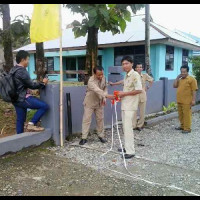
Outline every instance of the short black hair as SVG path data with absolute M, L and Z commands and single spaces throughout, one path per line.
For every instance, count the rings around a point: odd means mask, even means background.
M 127 62 L 133 63 L 133 59 L 129 56 L 124 56 L 121 61 L 121 63 L 124 61 L 129 61 Z
M 181 66 L 180 70 L 183 69 L 187 69 L 187 72 L 189 72 L 189 67 L 186 65 L 182 65 L 184 66 Z
M 96 73 L 97 70 L 102 71 L 104 71 L 104 68 L 101 66 L 97 66 L 93 68 L 93 71 L 95 75 Z
M 16 61 L 18 65 L 20 63 L 22 59 L 27 59 L 25 58 L 30 57 L 30 55 L 27 51 L 21 50 L 16 54 Z
M 134 66 L 134 71 L 136 69 L 137 65 L 142 65 L 142 68 L 144 68 L 143 64 L 141 62 L 137 62 Z

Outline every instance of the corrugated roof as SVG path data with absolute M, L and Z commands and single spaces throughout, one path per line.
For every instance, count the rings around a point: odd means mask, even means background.
M 127 27 L 124 33 L 117 34 L 113 36 L 111 32 L 99 32 L 98 39 L 98 41 L 99 45 L 108 44 L 115 44 L 127 42 L 133 42 L 144 41 L 145 39 L 145 23 L 142 19 L 146 16 L 145 15 L 142 15 L 138 16 L 133 16 L 131 22 L 127 22 Z M 195 43 L 195 41 L 182 36 L 174 31 L 171 31 L 153 22 L 151 22 L 150 31 L 150 40 L 157 40 L 161 39 L 170 38 L 183 42 L 191 44 L 196 46 L 200 46 L 199 44 Z M 76 39 L 75 38 L 71 28 L 63 30 L 63 48 L 68 48 L 85 47 L 86 45 L 87 35 L 84 37 L 80 37 Z M 59 49 L 59 39 L 58 39 L 50 41 L 44 42 L 44 49 L 47 50 L 55 49 Z M 31 51 L 35 51 L 35 44 L 30 44 L 15 50 L 16 51 L 22 50 Z

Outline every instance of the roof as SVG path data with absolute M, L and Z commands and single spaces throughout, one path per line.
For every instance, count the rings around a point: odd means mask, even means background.
M 145 15 L 133 16 L 131 22 L 127 22 L 127 27 L 124 33 L 117 34 L 113 36 L 111 32 L 99 32 L 98 39 L 99 47 L 109 47 L 113 45 L 113 44 L 117 45 L 126 44 L 131 44 L 139 42 L 143 42 L 144 44 L 145 38 L 145 24 L 144 19 Z M 197 44 L 195 40 L 191 38 L 184 37 L 184 36 L 174 31 L 172 31 L 151 21 L 150 24 L 150 37 L 151 43 L 158 41 L 160 42 L 166 40 L 166 41 L 170 39 L 179 42 L 176 44 L 181 43 L 183 45 L 189 45 L 188 48 L 194 50 L 200 50 L 200 44 Z M 87 35 L 84 37 L 80 37 L 75 39 L 74 34 L 71 27 L 67 29 L 63 30 L 63 50 L 76 49 L 85 48 L 86 46 Z M 44 50 L 59 50 L 59 39 L 44 42 Z M 15 50 L 14 52 L 21 50 L 32 51 L 36 51 L 35 44 L 30 44 Z

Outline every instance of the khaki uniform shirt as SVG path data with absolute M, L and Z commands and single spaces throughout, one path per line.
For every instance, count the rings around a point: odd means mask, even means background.
M 142 90 L 142 86 L 141 79 L 140 75 L 132 69 L 126 76 L 124 80 L 124 86 L 123 91 L 126 92 L 130 92 L 136 90 Z M 121 101 L 121 110 L 132 111 L 136 111 L 138 108 L 139 98 L 139 94 L 136 95 L 128 96 L 123 97 Z
M 191 76 L 187 76 L 185 79 L 181 79 L 178 81 L 177 96 L 177 103 L 186 104 L 191 104 L 193 96 L 193 91 L 197 91 L 198 90 L 197 81 L 196 79 Z
M 87 89 L 85 97 L 83 104 L 85 106 L 92 108 L 100 108 L 98 107 L 102 106 L 102 101 L 105 100 L 106 100 L 106 95 L 108 94 L 106 80 L 104 76 L 102 80 L 102 81 L 97 80 L 93 75 L 89 80 L 88 82 Z
M 148 81 L 149 82 L 153 82 L 153 78 L 147 74 L 141 74 L 142 88 L 142 90 L 143 88 L 142 93 L 139 94 L 139 102 L 146 102 L 147 101 L 146 88 L 146 82 Z

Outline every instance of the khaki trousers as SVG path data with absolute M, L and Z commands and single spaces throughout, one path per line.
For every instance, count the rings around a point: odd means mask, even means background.
M 87 139 L 87 138 L 89 131 L 92 119 L 92 114 L 95 113 L 96 120 L 97 126 L 97 131 L 98 137 L 104 138 L 105 137 L 104 132 L 104 108 L 103 106 L 98 108 L 91 108 L 84 106 L 84 112 L 82 124 L 82 139 Z
M 178 109 L 179 119 L 181 126 L 181 128 L 187 131 L 190 131 L 191 130 L 191 126 L 192 114 L 191 105 L 187 105 L 178 103 Z
M 125 144 L 126 154 L 135 154 L 134 141 L 133 123 L 133 118 L 135 114 L 138 111 L 126 111 L 122 110 L 122 120 L 123 126 L 124 138 Z
M 139 120 L 137 122 L 137 112 L 135 112 L 133 120 L 133 128 L 138 128 L 136 127 L 140 128 L 143 127 L 145 119 L 146 105 L 146 101 L 144 102 L 139 102 L 138 106 L 139 110 L 140 116 Z

